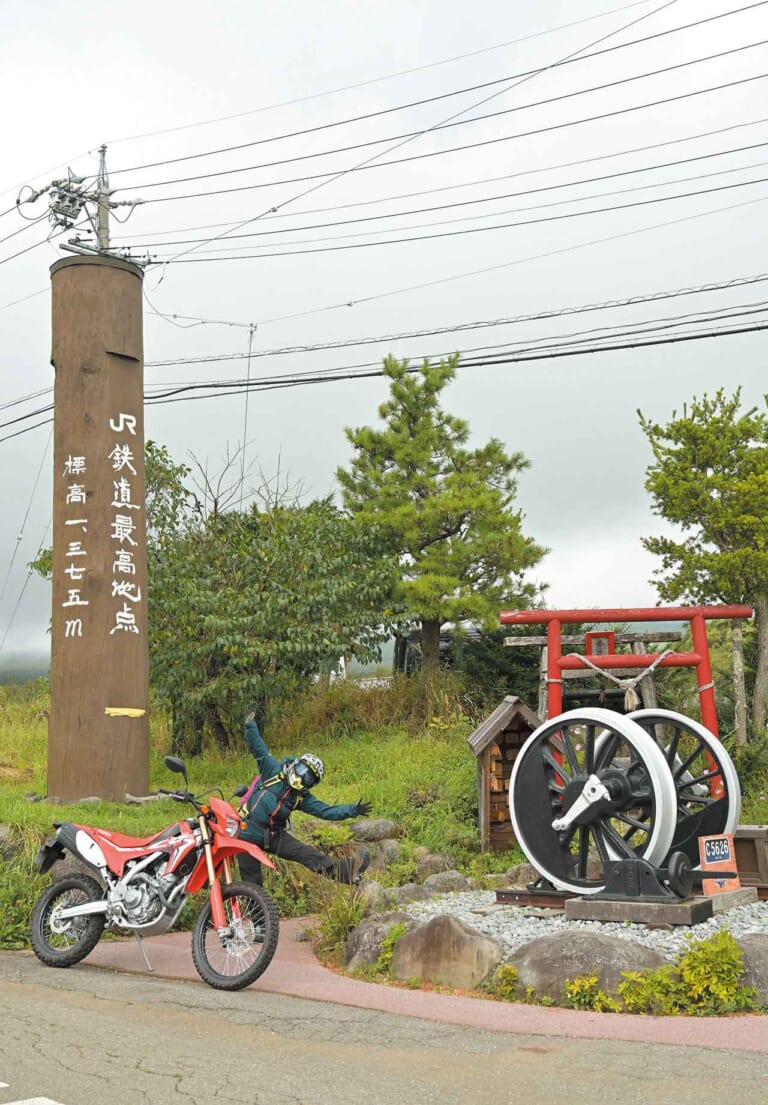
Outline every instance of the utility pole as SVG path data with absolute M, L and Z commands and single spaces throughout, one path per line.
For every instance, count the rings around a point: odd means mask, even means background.
M 99 152 L 100 156 L 99 171 L 96 188 L 97 200 L 97 237 L 98 247 L 101 252 L 109 249 L 109 184 L 106 167 L 106 145 L 101 145 Z
M 48 746 L 48 793 L 69 802 L 90 795 L 123 802 L 126 793 L 145 794 L 148 788 L 149 738 L 146 533 L 144 476 L 142 266 L 109 252 L 109 185 L 106 168 L 106 147 L 102 145 L 95 191 L 73 174 L 48 186 L 53 224 L 69 229 L 86 217 L 96 234 L 96 246 L 76 238 L 63 248 L 78 255 L 64 258 L 52 265 L 52 361 L 54 372 L 53 588 L 51 630 L 51 705 Z

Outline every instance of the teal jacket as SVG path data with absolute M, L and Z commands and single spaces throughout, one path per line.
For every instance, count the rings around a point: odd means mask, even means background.
M 302 794 L 293 790 L 282 776 L 283 769 L 291 758 L 279 760 L 271 754 L 255 721 L 245 722 L 245 738 L 248 748 L 256 758 L 262 781 L 248 800 L 248 826 L 241 834 L 243 839 L 252 841 L 263 847 L 268 844 L 270 833 L 284 829 L 292 813 L 298 809 L 312 816 L 331 821 L 339 821 L 357 816 L 357 803 L 331 805 L 324 803 L 310 792 Z

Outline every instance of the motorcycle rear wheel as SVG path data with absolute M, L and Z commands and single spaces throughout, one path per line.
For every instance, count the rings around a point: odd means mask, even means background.
M 57 910 L 104 898 L 104 889 L 93 879 L 84 875 L 74 875 L 51 884 L 43 893 L 34 907 L 31 919 L 31 944 L 34 952 L 40 961 L 49 967 L 65 968 L 80 962 L 94 949 L 102 934 L 105 923 L 104 914 L 89 914 L 63 921 L 56 921 Z
M 279 915 L 272 899 L 264 889 L 253 884 L 233 883 L 221 887 L 229 933 L 220 938 L 213 921 L 210 900 L 205 903 L 197 918 L 192 935 L 192 956 L 195 967 L 202 979 L 213 988 L 229 991 L 239 990 L 253 983 L 269 966 L 276 950 L 279 930 Z

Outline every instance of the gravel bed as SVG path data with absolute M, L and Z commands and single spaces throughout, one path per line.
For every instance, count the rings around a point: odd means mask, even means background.
M 703 939 L 724 928 L 728 929 L 735 938 L 751 933 L 768 935 L 768 901 L 760 901 L 737 907 L 694 926 L 676 926 L 671 931 L 649 928 L 645 924 L 566 920 L 565 914 L 555 911 L 543 911 L 539 908 L 506 906 L 494 909 L 496 898 L 494 891 L 473 891 L 447 894 L 425 901 L 404 903 L 402 908 L 418 920 L 428 920 L 440 915 L 451 915 L 497 941 L 504 950 L 505 958 L 530 941 L 542 936 L 577 930 L 606 934 L 655 949 L 672 961 L 685 946 L 687 937 L 692 934 L 698 939 Z

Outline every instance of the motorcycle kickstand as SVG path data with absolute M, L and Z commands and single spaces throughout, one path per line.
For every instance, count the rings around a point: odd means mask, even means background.
M 139 933 L 134 933 L 140 952 L 145 964 L 146 968 L 149 973 L 154 973 L 154 969 L 152 966 L 144 946 L 143 939 Z

